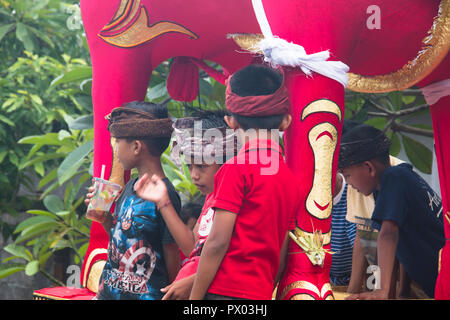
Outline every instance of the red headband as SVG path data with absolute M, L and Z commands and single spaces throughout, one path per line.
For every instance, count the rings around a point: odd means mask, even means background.
M 261 116 L 268 116 L 286 114 L 289 110 L 290 106 L 289 97 L 289 93 L 284 84 L 284 75 L 283 77 L 283 81 L 280 87 L 277 91 L 270 95 L 252 96 L 248 96 L 242 97 L 232 92 L 230 85 L 231 76 L 227 81 L 226 94 L 226 102 L 225 102 L 227 110 L 232 113 L 244 116 L 256 117 Z

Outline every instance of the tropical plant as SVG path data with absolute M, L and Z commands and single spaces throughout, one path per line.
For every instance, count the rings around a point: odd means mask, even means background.
M 74 256 L 74 263 L 81 265 L 89 240 L 90 221 L 85 218 L 85 211 L 84 200 L 86 184 L 90 183 L 91 177 L 89 166 L 92 161 L 93 137 L 93 129 L 86 129 L 90 124 L 85 124 L 81 121 L 75 121 L 66 114 L 65 119 L 69 126 L 69 130 L 61 130 L 57 133 L 48 133 L 43 135 L 26 137 L 20 140 L 19 143 L 33 145 L 22 167 L 25 168 L 39 164 L 43 167 L 50 167 L 49 171 L 44 173 L 38 185 L 38 189 L 45 188 L 39 197 L 45 208 L 28 210 L 27 213 L 33 216 L 19 223 L 14 231 L 14 242 L 3 249 L 12 255 L 5 259 L 0 270 L 0 278 L 11 275 L 16 272 L 23 271 L 30 277 L 40 272 L 59 285 L 64 285 L 50 273 L 46 271 L 46 264 L 49 258 L 58 250 L 69 248 Z M 64 191 L 62 197 L 52 193 L 57 190 Z M 6 263 L 18 259 L 22 259 L 19 263 Z M 48 162 L 53 164 L 44 166 Z M 63 159 L 55 163 L 59 159 Z
M 346 111 L 345 118 L 363 122 L 384 131 L 391 141 L 391 147 L 390 151 L 391 155 L 396 156 L 401 152 L 402 145 L 410 162 L 420 171 L 427 174 L 431 174 L 432 160 L 432 151 L 426 146 L 411 135 L 433 138 L 433 131 L 431 126 L 423 123 L 414 123 L 419 116 L 424 116 L 430 118 L 429 107 L 426 103 L 420 90 L 412 88 L 401 92 L 394 92 L 383 94 L 364 94 L 351 92 L 347 92 L 346 99 Z

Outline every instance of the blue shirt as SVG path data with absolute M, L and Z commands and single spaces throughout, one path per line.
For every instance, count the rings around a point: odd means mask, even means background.
M 163 298 L 160 289 L 168 285 L 168 274 L 163 254 L 163 245 L 174 242 L 161 215 L 153 202 L 146 201 L 136 195 L 133 186 L 137 179 L 132 179 L 125 187 L 123 192 L 116 205 L 112 227 L 110 231 L 110 239 L 108 249 L 108 257 L 100 281 L 99 291 L 97 295 L 97 299 L 117 300 L 122 299 L 135 299 L 154 300 Z M 166 178 L 162 180 L 166 183 L 170 198 L 177 212 L 179 213 L 181 205 L 179 197 L 170 181 Z
M 356 224 L 350 222 L 346 220 L 347 208 L 347 185 L 346 183 L 341 198 L 337 204 L 333 205 L 331 227 L 331 251 L 335 253 L 332 256 L 332 264 L 330 270 L 330 280 L 333 285 L 348 285 L 350 280 L 352 264 L 353 245 L 356 234 Z
M 387 220 L 395 222 L 399 229 L 399 235 L 396 256 L 407 272 L 411 279 L 417 282 L 428 296 L 434 297 L 434 291 L 438 270 L 438 252 L 443 246 L 445 241 L 441 200 L 426 182 L 412 170 L 412 166 L 408 164 L 401 164 L 386 169 L 383 173 L 381 179 L 380 190 L 374 193 L 375 199 L 375 207 L 372 218 L 375 227 L 380 230 L 382 221 Z

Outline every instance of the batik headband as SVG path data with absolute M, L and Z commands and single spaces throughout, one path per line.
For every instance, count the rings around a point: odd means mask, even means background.
M 111 113 L 105 117 L 109 121 L 108 128 L 112 136 L 119 138 L 150 138 L 171 137 L 173 129 L 172 126 L 172 120 L 169 118 L 158 119 L 149 113 L 144 111 L 125 107 L 120 107 L 113 109 Z
M 198 164 L 203 163 L 211 164 L 214 163 L 222 164 L 225 160 L 234 156 L 239 148 L 235 131 L 227 127 L 223 127 L 204 129 L 201 128 L 201 118 L 183 118 L 174 122 L 173 127 L 173 136 L 171 152 L 171 157 L 177 166 L 181 166 L 181 155 L 183 154 L 187 163 L 198 162 Z
M 275 92 L 273 94 L 257 96 L 248 96 L 242 97 L 232 92 L 230 85 L 232 76 L 228 79 L 226 89 L 226 102 L 225 102 L 227 110 L 235 114 L 252 117 L 260 117 L 278 115 L 284 114 L 288 112 L 290 107 L 289 94 L 284 82 L 284 74 L 283 76 L 283 80 L 279 89 Z

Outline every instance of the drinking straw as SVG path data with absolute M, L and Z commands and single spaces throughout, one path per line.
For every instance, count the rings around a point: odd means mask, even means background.
M 105 165 L 102 165 L 101 174 L 100 178 L 101 176 L 101 179 L 104 179 L 105 167 Z
M 103 184 L 105 169 L 105 165 L 102 165 L 101 174 L 100 179 L 101 177 L 101 182 L 99 186 L 99 191 L 102 191 L 103 189 Z

